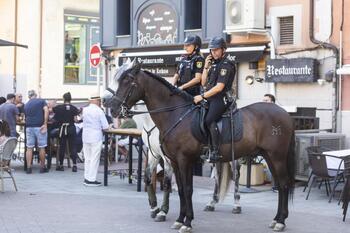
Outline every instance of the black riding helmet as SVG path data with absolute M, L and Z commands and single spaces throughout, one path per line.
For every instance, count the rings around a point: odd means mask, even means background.
M 213 37 L 209 42 L 208 48 L 211 49 L 223 48 L 225 49 L 227 48 L 225 40 L 221 37 Z
M 186 45 L 190 45 L 191 44 L 197 46 L 197 51 L 200 50 L 202 44 L 201 39 L 199 36 L 195 35 L 190 35 L 186 37 L 184 41 L 185 46 Z

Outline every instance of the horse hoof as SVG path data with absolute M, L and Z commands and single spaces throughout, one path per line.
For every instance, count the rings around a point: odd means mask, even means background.
M 274 228 L 277 223 L 277 222 L 278 221 L 274 220 L 270 223 L 269 228 Z
M 184 226 L 182 226 L 179 230 L 178 232 L 181 233 L 191 233 L 192 231 L 192 227 Z
M 232 213 L 235 214 L 240 214 L 242 211 L 240 206 L 236 206 L 238 207 L 234 207 L 232 210 Z
M 285 228 L 285 224 L 281 223 L 276 223 L 276 224 L 273 229 L 273 231 L 278 232 L 282 232 Z
M 204 211 L 212 212 L 215 211 L 215 207 L 210 205 L 206 205 L 204 209 Z
M 166 221 L 166 214 L 162 211 L 160 211 L 156 216 L 154 220 L 156 222 L 162 222 Z
M 180 229 L 183 225 L 183 223 L 179 222 L 176 221 L 171 227 L 171 229 Z
M 150 216 L 151 218 L 155 218 L 156 216 L 160 211 L 160 209 L 158 208 L 154 208 L 156 209 L 151 209 L 150 212 Z

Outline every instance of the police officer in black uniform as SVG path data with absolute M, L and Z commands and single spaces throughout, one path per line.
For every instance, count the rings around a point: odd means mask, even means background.
M 72 98 L 70 92 L 66 92 L 63 96 L 64 103 L 53 108 L 53 112 L 55 113 L 54 118 L 57 122 L 59 126 L 59 143 L 60 147 L 59 154 L 59 164 L 56 168 L 57 171 L 64 171 L 63 165 L 64 157 L 66 149 L 66 143 L 68 143 L 70 153 L 73 163 L 72 172 L 77 172 L 76 160 L 77 158 L 77 151 L 75 143 L 76 137 L 76 130 L 75 125 L 76 117 L 79 113 L 79 110 L 75 106 L 70 103 Z
M 201 44 L 201 38 L 196 35 L 190 35 L 185 38 L 184 44 L 184 48 L 186 53 L 182 58 L 178 66 L 177 71 L 174 76 L 174 83 L 179 89 L 184 90 L 190 94 L 194 96 L 200 93 L 201 78 L 203 71 L 204 63 L 204 59 L 200 52 Z
M 232 102 L 229 98 L 231 93 L 232 85 L 236 72 L 234 63 L 227 58 L 226 49 L 226 43 L 224 39 L 220 37 L 215 37 L 210 40 L 208 48 L 210 49 L 210 53 L 205 60 L 204 71 L 202 77 L 202 84 L 204 87 L 204 92 L 200 95 L 194 96 L 194 101 L 196 104 L 205 99 L 208 101 L 209 107 L 205 120 L 206 125 L 210 132 L 210 145 L 209 162 L 216 162 L 219 158 L 218 152 L 219 144 L 219 132 L 217 126 L 217 122 Z

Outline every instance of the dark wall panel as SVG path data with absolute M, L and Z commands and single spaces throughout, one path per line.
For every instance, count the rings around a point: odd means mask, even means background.
M 102 35 L 102 39 L 101 43 L 102 47 L 110 47 L 115 46 L 115 28 L 116 30 L 115 19 L 116 14 L 115 7 L 115 0 L 103 0 L 101 6 L 101 10 L 100 14 L 102 30 L 101 29 Z

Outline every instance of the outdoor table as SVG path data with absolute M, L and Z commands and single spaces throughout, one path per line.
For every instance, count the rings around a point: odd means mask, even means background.
M 132 145 L 133 138 L 138 138 L 138 145 L 137 145 L 139 149 L 138 152 L 138 159 L 137 180 L 137 191 L 141 193 L 141 186 L 142 164 L 142 148 L 143 144 L 141 134 L 142 136 L 142 131 L 138 129 L 123 129 L 117 128 L 119 129 L 109 129 L 105 131 L 104 132 L 105 136 L 104 153 L 104 186 L 108 186 L 108 143 L 109 135 L 114 135 L 129 136 L 129 149 L 128 154 L 129 152 L 129 158 L 128 162 L 129 167 L 128 171 L 129 183 L 130 185 L 132 182 L 132 149 L 133 143 Z M 116 146 L 116 151 L 117 149 L 117 144 Z
M 337 169 L 344 170 L 344 165 L 343 161 L 346 156 L 350 155 L 350 149 L 345 149 L 347 150 L 343 150 L 329 151 L 323 152 L 323 154 L 328 155 L 330 155 L 326 157 L 327 167 L 328 169 L 339 170 Z
M 335 191 L 336 181 L 337 178 L 340 172 L 344 170 L 344 162 L 343 164 L 345 157 L 346 157 L 350 155 L 350 149 L 345 149 L 347 150 L 343 150 L 327 151 L 323 152 L 323 154 L 327 155 L 326 158 L 327 168 L 331 170 L 335 170 L 337 171 L 336 175 L 334 179 L 334 185 L 332 190 L 331 191 L 329 201 L 330 203 L 332 199 Z

